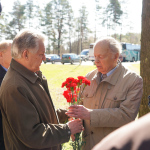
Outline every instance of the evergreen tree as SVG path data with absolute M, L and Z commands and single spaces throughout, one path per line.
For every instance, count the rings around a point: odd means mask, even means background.
M 12 10 L 13 11 L 9 13 L 11 18 L 12 18 L 7 27 L 6 28 L 6 33 L 7 37 L 5 38 L 11 39 L 9 38 L 13 39 L 17 33 L 19 31 L 24 28 L 25 28 L 25 23 L 26 19 L 25 14 L 25 5 L 22 5 L 19 0 L 17 0 L 16 2 L 15 0 Z
M 26 18 L 28 22 L 28 27 L 30 27 L 28 28 L 33 27 L 34 11 L 34 9 L 35 7 L 33 3 L 33 0 L 27 0 L 26 3 L 25 7 L 26 5 Z
M 97 32 L 100 32 L 98 31 L 99 27 L 99 25 L 100 27 L 102 23 L 101 19 L 102 21 L 102 8 L 99 4 L 99 0 L 95 0 L 95 24 L 94 37 L 94 43 L 97 39 Z
M 54 24 L 53 28 L 53 32 L 56 37 L 56 41 L 57 45 L 56 50 L 58 51 L 58 55 L 60 55 L 60 48 L 61 44 L 63 44 L 64 39 L 65 41 L 65 35 L 67 34 L 66 25 L 67 21 L 68 17 L 67 19 L 68 6 L 69 4 L 67 3 L 70 3 L 66 0 L 54 0 L 53 3 L 54 11 L 53 24 L 54 22 L 53 26 Z
M 107 15 L 106 19 L 103 20 L 103 24 L 106 24 L 107 22 L 107 28 L 108 30 L 111 29 L 114 31 L 116 28 L 116 26 L 121 24 L 120 21 L 121 15 L 123 14 L 123 10 L 122 12 L 120 4 L 118 0 L 109 0 L 109 3 L 104 13 L 106 15 Z
M 83 5 L 79 11 L 78 26 L 77 32 L 78 30 L 79 34 L 80 38 L 79 36 L 80 40 L 80 47 L 79 45 L 80 53 L 83 49 L 83 42 L 84 44 L 87 40 L 89 31 L 88 24 L 88 13 L 86 9 L 86 6 Z
M 44 29 L 43 32 L 46 36 L 47 34 L 47 43 L 48 41 L 47 46 L 47 53 L 49 54 L 51 53 L 51 49 L 53 49 L 53 54 L 54 52 L 55 46 L 55 42 L 53 44 L 53 41 L 55 41 L 55 38 L 53 35 L 53 12 L 52 3 L 50 2 L 48 3 L 47 4 L 43 12 L 43 16 L 42 20 Z
M 74 19 L 73 12 L 73 11 L 70 5 L 68 5 L 67 8 L 68 11 L 67 14 L 68 19 L 67 17 L 67 23 L 66 23 L 68 27 L 68 41 L 69 39 L 68 43 L 69 47 L 69 52 L 72 53 L 72 38 L 74 26 L 74 21 L 73 17 Z
M 5 13 L 3 11 L 0 17 L 0 40 L 4 39 L 2 38 L 5 37 L 5 31 L 7 24 L 7 18 L 6 20 L 7 17 Z

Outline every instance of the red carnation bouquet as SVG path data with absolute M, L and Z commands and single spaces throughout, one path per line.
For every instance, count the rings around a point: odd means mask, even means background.
M 84 77 L 82 76 L 78 76 L 77 79 L 76 79 L 72 77 L 68 77 L 62 84 L 62 88 L 65 87 L 66 87 L 66 89 L 63 93 L 64 96 L 69 104 L 70 105 L 78 105 L 81 101 L 81 96 L 85 88 L 85 87 L 89 85 L 90 87 L 90 80 L 88 80 Z M 82 137 L 81 139 L 80 133 L 76 133 L 78 134 L 75 134 L 75 141 L 71 143 L 71 144 L 73 148 L 73 150 L 81 150 L 81 148 L 84 143 L 83 141 L 82 143 Z

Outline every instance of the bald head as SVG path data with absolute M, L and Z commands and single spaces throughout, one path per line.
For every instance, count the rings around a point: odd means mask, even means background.
M 103 49 L 107 50 L 105 51 L 110 51 L 111 53 L 116 54 L 116 53 L 120 54 L 121 50 L 121 45 L 118 41 L 111 37 L 104 37 L 106 38 L 102 38 L 97 41 L 96 42 L 94 48 L 95 50 L 95 47 L 103 47 Z
M 101 39 L 96 42 L 94 48 L 95 63 L 98 70 L 100 72 L 103 74 L 106 74 L 114 68 L 116 67 L 120 52 L 121 48 L 121 46 L 118 41 L 117 42 L 114 38 L 108 37 Z
M 10 40 L 4 40 L 6 41 L 1 41 L 0 44 L 0 64 L 4 67 L 8 69 L 12 58 L 11 55 L 11 47 L 12 41 Z

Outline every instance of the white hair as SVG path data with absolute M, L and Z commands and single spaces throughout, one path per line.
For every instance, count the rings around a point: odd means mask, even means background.
M 25 30 L 20 31 L 16 36 L 13 41 L 12 46 L 12 58 L 21 58 L 22 54 L 24 50 L 27 50 L 33 53 L 36 53 L 38 51 L 39 47 L 39 41 L 43 41 L 44 43 L 45 37 L 43 34 L 33 30 L 29 30 L 25 29 Z
M 111 37 L 104 37 L 96 41 L 95 46 L 100 43 L 103 42 L 105 42 L 108 46 L 110 51 L 114 54 L 119 53 L 120 54 L 122 48 L 120 43 L 118 41 Z

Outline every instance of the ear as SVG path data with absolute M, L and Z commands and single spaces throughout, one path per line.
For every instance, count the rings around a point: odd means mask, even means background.
M 24 50 L 22 54 L 22 58 L 26 59 L 27 61 L 28 59 L 28 52 L 29 54 L 28 50 Z
M 116 53 L 114 59 L 117 61 L 119 58 L 119 53 Z

